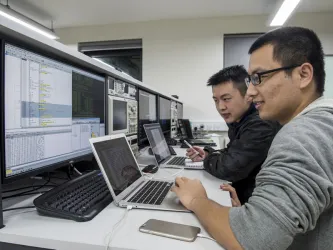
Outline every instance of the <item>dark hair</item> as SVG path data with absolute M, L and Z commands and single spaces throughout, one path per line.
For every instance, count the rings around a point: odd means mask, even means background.
M 247 89 L 247 87 L 245 83 L 245 79 L 248 75 L 248 74 L 244 67 L 240 65 L 234 65 L 236 66 L 231 66 L 223 69 L 218 72 L 209 78 L 207 86 L 215 86 L 217 85 L 226 83 L 231 81 L 233 84 L 233 86 L 237 88 L 240 92 L 242 96 L 245 96 Z
M 325 79 L 324 54 L 321 43 L 317 35 L 312 30 L 299 27 L 282 27 L 269 32 L 259 37 L 252 45 L 249 50 L 249 54 L 251 54 L 258 49 L 266 45 L 271 45 L 274 47 L 273 52 L 273 59 L 278 62 L 284 67 L 295 65 L 300 65 L 307 62 L 311 64 L 313 68 L 313 73 L 316 86 L 316 90 L 319 95 L 322 95 L 324 91 Z M 292 70 L 287 70 L 287 74 L 291 75 Z

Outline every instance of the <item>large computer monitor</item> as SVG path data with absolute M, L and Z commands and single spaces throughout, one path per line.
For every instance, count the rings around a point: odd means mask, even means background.
M 157 97 L 156 95 L 143 90 L 139 89 L 139 116 L 138 137 L 138 143 L 139 147 L 144 147 L 142 146 L 150 145 L 149 144 L 143 125 L 146 124 L 153 123 L 157 123 Z
M 159 97 L 159 122 L 161 126 L 162 130 L 165 135 L 166 136 L 170 135 L 171 127 L 171 102 L 170 100 L 163 97 Z
M 8 182 L 15 179 L 47 171 L 73 160 L 77 160 L 92 155 L 89 138 L 105 135 L 105 78 L 79 69 L 48 57 L 21 48 L 5 42 L 4 49 L 4 83 L 1 87 L 3 100 L 2 106 L 4 112 L 2 124 L 2 136 L 4 140 L 4 153 L 2 150 L 2 170 L 3 182 Z

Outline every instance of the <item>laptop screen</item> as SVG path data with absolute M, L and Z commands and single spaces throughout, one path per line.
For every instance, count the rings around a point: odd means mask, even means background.
M 95 142 L 93 144 L 107 176 L 111 184 L 115 194 L 118 195 L 142 176 L 137 165 L 130 148 L 127 142 L 125 137 L 110 140 Z
M 157 162 L 160 163 L 171 156 L 169 149 L 162 131 L 160 125 L 156 123 L 157 124 L 150 124 L 144 125 L 144 128 L 148 139 L 150 144 L 150 146 L 155 157 Z

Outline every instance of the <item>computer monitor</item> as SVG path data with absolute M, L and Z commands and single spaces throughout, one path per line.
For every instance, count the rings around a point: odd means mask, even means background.
M 145 124 L 155 123 L 158 122 L 157 117 L 157 97 L 156 95 L 143 90 L 139 89 L 139 116 L 138 137 L 138 145 L 139 147 L 143 147 L 149 145 L 148 139 L 143 126 Z
M 127 133 L 128 131 L 129 124 L 128 123 L 128 101 L 130 100 L 120 97 L 118 97 L 109 95 L 108 97 L 109 113 L 110 111 L 109 122 L 109 132 L 110 134 L 123 133 Z
M 2 179 L 4 183 L 17 179 L 47 171 L 62 166 L 67 162 L 74 161 L 88 157 L 92 158 L 92 152 L 89 142 L 89 138 L 105 135 L 105 78 L 79 69 L 64 63 L 5 42 L 4 47 L 4 83 L 1 87 L 2 97 L 2 106 L 4 113 L 2 124 L 2 136 L 4 140 L 4 149 L 2 153 Z
M 159 97 L 159 122 L 161 126 L 163 132 L 166 137 L 170 136 L 171 126 L 171 101 L 165 98 L 161 97 Z

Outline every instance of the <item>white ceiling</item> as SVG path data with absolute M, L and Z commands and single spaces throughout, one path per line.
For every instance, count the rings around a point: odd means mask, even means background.
M 132 22 L 171 19 L 182 19 L 227 16 L 269 14 L 275 10 L 277 0 L 9 0 L 9 5 L 15 10 L 49 27 L 50 27 L 50 19 L 54 20 L 54 28 L 107 24 L 113 23 Z M 312 12 L 333 11 L 333 0 L 301 0 L 301 3 L 296 12 Z M 1 3 L 5 4 L 7 0 L 0 0 Z

